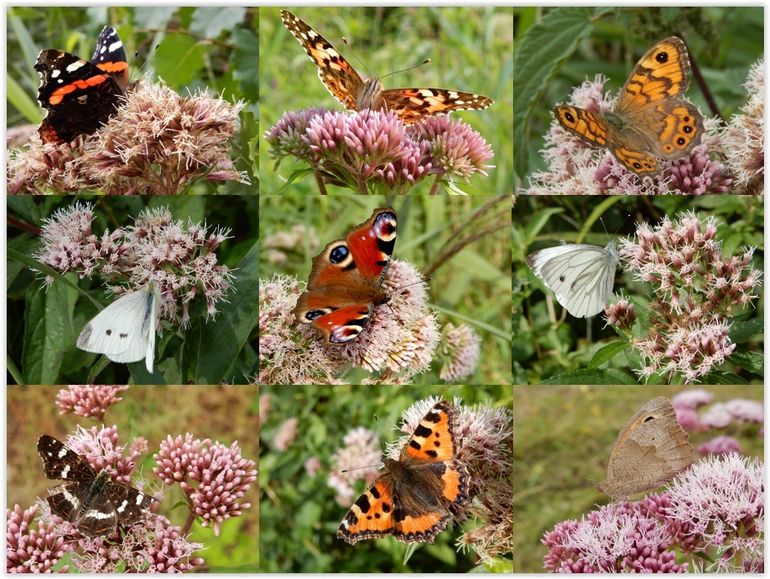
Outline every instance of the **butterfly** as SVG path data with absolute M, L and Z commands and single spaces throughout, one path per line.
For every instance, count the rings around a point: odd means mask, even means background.
M 77 347 L 85 351 L 103 354 L 112 361 L 120 363 L 136 362 L 144 358 L 146 368 L 149 373 L 153 372 L 156 330 L 160 298 L 158 289 L 152 285 L 146 288 L 125 294 L 110 304 L 85 325 L 77 340 Z
M 115 482 L 108 471 L 104 470 L 97 472 L 85 458 L 68 448 L 60 441 L 50 435 L 42 435 L 38 440 L 37 449 L 44 466 L 44 471 L 47 478 L 67 481 L 54 494 L 46 498 L 52 513 L 71 523 L 82 533 L 89 536 L 110 535 L 120 527 L 127 527 L 139 521 L 153 501 L 151 497 L 130 486 Z
M 605 248 L 586 244 L 565 244 L 536 251 L 527 256 L 526 261 L 531 270 L 555 293 L 557 301 L 574 317 L 586 317 L 595 315 L 601 312 L 613 294 L 614 278 L 619 259 L 615 244 L 611 241 Z
M 79 135 L 93 133 L 114 113 L 129 84 L 128 63 L 123 45 L 115 29 L 105 25 L 98 38 L 96 47 L 90 62 L 63 51 L 52 49 L 42 50 L 39 54 L 35 66 L 41 77 L 41 82 L 38 92 L 38 101 L 48 112 L 39 129 L 39 133 L 43 142 L 69 142 Z
M 448 113 L 454 110 L 469 109 L 484 109 L 493 104 L 493 100 L 487 97 L 466 92 L 435 88 L 405 88 L 385 90 L 377 77 L 364 80 L 327 40 L 306 23 L 287 10 L 281 10 L 281 17 L 285 26 L 295 37 L 318 68 L 318 74 L 320 79 L 332 95 L 345 107 L 350 110 L 359 111 L 366 109 L 392 111 L 407 125 L 431 115 Z
M 440 401 L 431 408 L 414 431 L 401 452 L 399 460 L 385 459 L 382 472 L 369 489 L 359 497 L 342 520 L 336 536 L 353 545 L 361 540 L 393 535 L 396 539 L 405 543 L 432 542 L 437 535 L 470 499 L 468 492 L 470 478 L 468 470 L 456 457 L 455 419 L 457 411 L 449 402 Z
M 614 499 L 625 499 L 631 495 L 656 488 L 668 482 L 677 474 L 691 465 L 694 457 L 694 451 L 687 434 L 678 423 L 676 413 L 670 401 L 664 397 L 657 397 L 644 404 L 628 422 L 618 436 L 612 449 L 607 469 L 607 478 L 598 488 Z
M 388 269 L 396 239 L 397 221 L 396 212 L 390 208 L 378 208 L 368 220 L 354 227 L 344 240 L 337 240 L 328 244 L 321 253 L 313 259 L 311 272 L 305 292 L 300 295 L 294 313 L 298 322 L 311 325 L 321 331 L 327 344 L 338 345 L 355 340 L 368 323 L 376 306 L 387 302 L 388 298 L 381 287 Z
M 612 111 L 600 113 L 568 105 L 559 105 L 554 108 L 554 116 L 563 127 L 589 145 L 608 149 L 623 166 L 637 175 L 655 175 L 661 170 L 659 159 L 674 160 L 687 155 L 700 141 L 704 128 L 702 117 L 697 108 L 681 98 L 688 86 L 690 65 L 687 50 L 683 41 L 676 37 L 669 37 L 657 43 L 639 60 L 625 84 Z

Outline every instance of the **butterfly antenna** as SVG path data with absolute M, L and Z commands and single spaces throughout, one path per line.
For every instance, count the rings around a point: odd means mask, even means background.
M 351 472 L 357 470 L 366 469 L 377 468 L 379 469 L 382 465 L 382 463 L 378 463 L 380 464 L 357 467 L 349 469 L 343 469 L 338 472 L 343 473 Z
M 396 71 L 394 71 L 383 76 L 381 79 L 387 78 L 389 76 L 396 74 L 410 71 L 426 64 L 430 63 L 432 61 L 429 59 L 425 59 L 424 61 L 418 64 L 411 66 L 407 68 Z
M 343 43 L 350 52 L 355 58 L 362 66 L 366 72 L 368 77 L 372 77 L 371 72 L 365 62 L 360 58 L 356 52 L 349 43 L 346 36 L 345 38 L 343 35 L 342 39 Z

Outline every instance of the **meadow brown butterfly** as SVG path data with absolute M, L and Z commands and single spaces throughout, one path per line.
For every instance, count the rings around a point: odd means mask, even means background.
M 670 401 L 664 397 L 657 397 L 644 404 L 629 421 L 620 433 L 613 446 L 608 463 L 606 480 L 597 487 L 615 500 L 625 500 L 631 495 L 658 487 L 668 482 L 677 474 L 692 465 L 694 452 L 686 433 L 678 423 L 675 411 Z

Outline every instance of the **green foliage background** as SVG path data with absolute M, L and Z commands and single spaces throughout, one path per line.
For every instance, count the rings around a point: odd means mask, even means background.
M 169 518 L 172 524 L 182 527 L 189 512 L 179 504 L 185 499 L 178 485 L 164 486 L 152 471 L 155 464 L 151 457 L 168 435 L 175 437 L 188 432 L 201 439 L 209 438 L 228 446 L 237 440 L 243 457 L 258 463 L 258 398 L 256 386 L 135 386 L 121 394 L 122 400 L 107 410 L 104 420 L 106 426 L 117 425 L 121 445 L 129 444 L 138 436 L 146 438 L 149 449 L 135 469 L 133 480 L 146 480 L 145 490 L 152 492 L 163 490 L 163 495 L 157 506 L 158 513 Z M 44 497 L 59 483 L 45 478 L 35 444 L 40 435 L 49 434 L 63 441 L 79 425 L 87 429 L 103 426 L 100 421 L 68 414 L 61 416 L 55 404 L 59 386 L 9 386 L 7 396 L 8 439 L 14 442 L 7 447 L 7 499 L 9 508 L 16 504 L 27 510 L 34 502 L 36 497 Z M 203 527 L 197 522 L 192 525 L 190 540 L 204 544 L 205 549 L 195 554 L 205 559 L 205 570 L 212 572 L 257 571 L 259 562 L 258 482 L 254 482 L 240 502 L 252 504 L 242 515 L 222 522 L 220 535 L 215 537 L 210 527 Z
M 603 7 L 525 7 L 514 9 L 514 62 L 515 82 L 514 129 L 515 166 L 519 185 L 527 186 L 526 177 L 534 171 L 545 169 L 545 165 L 538 152 L 553 118 L 551 110 L 555 104 L 566 102 L 572 89 L 599 73 L 609 78 L 604 88 L 617 94 L 637 61 L 654 43 L 670 35 L 678 35 L 686 39 L 691 58 L 697 62 L 724 118 L 728 119 L 748 100 L 743 84 L 750 66 L 763 56 L 764 30 L 763 10 L 762 6 L 653 7 L 613 8 Z M 704 116 L 714 116 L 693 77 L 686 96 L 699 107 Z
M 312 258 L 319 254 L 327 243 L 344 237 L 352 227 L 367 220 L 376 207 L 392 206 L 398 212 L 398 235 L 393 258 L 410 262 L 420 270 L 435 260 L 447 245 L 456 242 L 452 228 L 488 201 L 490 197 L 451 198 L 443 196 L 421 196 L 394 203 L 374 196 L 337 197 L 267 196 L 263 194 L 260 198 L 260 235 L 264 245 L 270 236 L 299 224 L 314 228 L 320 244 L 315 250 L 307 244 L 286 250 L 286 263 L 279 265 L 268 262 L 264 248 L 260 256 L 261 279 L 268 280 L 276 273 L 290 274 L 305 282 L 310 272 Z M 466 381 L 481 384 L 510 384 L 510 310 L 508 304 L 510 293 L 510 256 L 505 246 L 509 238 L 507 228 L 503 228 L 471 244 L 437 269 L 429 283 L 429 306 L 439 312 L 439 322 L 443 327 L 449 320 L 456 325 L 463 322 L 471 326 L 482 339 L 481 361 L 475 374 Z M 437 384 L 439 367 L 435 365 L 431 371 L 416 377 L 423 384 Z M 510 204 L 507 197 L 494 210 L 501 213 L 501 224 L 508 222 Z M 352 379 L 363 378 L 367 374 L 356 374 Z
M 207 197 L 54 197 L 17 196 L 8 198 L 7 322 L 8 358 L 8 382 L 20 384 L 124 384 L 127 380 L 144 384 L 225 383 L 249 384 L 256 373 L 256 334 L 258 288 L 257 232 L 258 208 L 257 198 L 250 196 Z M 169 207 L 174 218 L 186 224 L 188 219 L 214 227 L 232 228 L 232 239 L 225 241 L 217 251 L 218 262 L 234 269 L 233 289 L 218 306 L 219 313 L 214 320 L 207 320 L 205 302 L 199 298 L 190 304 L 191 325 L 184 331 L 163 321 L 156 343 L 155 372 L 147 374 L 143 361 L 131 364 L 104 363 L 103 357 L 76 349 L 75 343 L 82 328 L 97 312 L 90 300 L 95 298 L 103 306 L 115 299 L 104 292 L 101 277 L 86 282 L 71 273 L 64 276 L 54 273 L 56 281 L 48 291 L 43 291 L 42 274 L 31 271 L 29 267 L 44 268 L 47 275 L 51 271 L 32 257 L 40 247 L 39 228 L 56 210 L 74 204 L 77 200 L 95 203 L 93 231 L 99 237 L 107 227 L 113 231 L 120 226 L 130 225 L 143 208 Z
M 431 396 L 441 396 L 448 401 L 460 396 L 464 405 L 478 404 L 510 408 L 512 403 L 512 387 L 476 386 L 407 386 L 363 387 L 325 386 L 321 387 L 260 387 L 264 419 L 265 397 L 269 397 L 269 411 L 260 428 L 260 508 L 262 572 L 466 572 L 475 569 L 472 553 L 457 552 L 454 543 L 461 531 L 474 527 L 472 520 L 460 528 L 454 527 L 439 534 L 434 544 L 421 544 L 405 564 L 403 559 L 408 546 L 391 538 L 364 541 L 352 546 L 336 538 L 337 529 L 349 506 L 335 503 L 334 492 L 326 483 L 332 467 L 330 456 L 343 445 L 343 436 L 352 429 L 362 426 L 379 434 L 382 446 L 398 439 L 401 413 L 415 402 Z M 298 418 L 298 432 L 292 444 L 284 452 L 275 448 L 274 439 L 281 425 L 292 417 Z M 306 473 L 304 465 L 309 458 L 319 459 L 322 467 L 313 475 Z M 356 491 L 364 492 L 366 486 L 360 481 Z
M 503 7 L 470 8 L 466 7 L 425 8 L 421 7 L 338 7 L 331 8 L 290 8 L 290 10 L 321 34 L 346 58 L 363 77 L 380 76 L 416 65 L 429 57 L 431 64 L 383 80 L 386 88 L 409 87 L 433 87 L 470 91 L 488 96 L 496 102 L 485 111 L 459 111 L 451 114 L 461 118 L 481 134 L 495 152 L 488 178 L 477 174 L 469 183 L 457 183 L 460 189 L 470 194 L 511 193 L 513 180 L 512 117 L 513 104 L 512 85 L 512 9 Z M 261 128 L 268 132 L 284 112 L 320 106 L 339 111 L 341 107 L 318 78 L 317 69 L 294 37 L 281 23 L 280 8 L 264 7 L 260 9 L 260 69 L 262 73 Z M 262 191 L 268 194 L 283 192 L 287 180 L 293 172 L 307 166 L 286 158 L 277 170 L 263 138 L 260 144 Z M 311 175 L 290 184 L 290 192 L 317 194 L 317 187 Z M 415 191 L 425 193 L 431 185 L 423 182 Z M 342 37 L 347 38 L 352 50 L 343 45 Z
M 515 391 L 514 418 L 514 525 L 514 572 L 543 572 L 543 558 L 547 550 L 539 541 L 557 522 L 578 518 L 601 505 L 609 503 L 610 499 L 594 488 L 594 484 L 605 480 L 606 466 L 612 445 L 619 432 L 638 409 L 646 402 L 657 396 L 671 397 L 686 389 L 675 386 L 652 386 L 641 388 L 622 386 L 516 386 Z M 696 447 L 716 436 L 724 434 L 738 438 L 746 455 L 764 457 L 764 448 L 760 425 L 738 425 L 706 433 L 690 434 L 690 441 Z M 714 394 L 715 401 L 724 402 L 738 397 L 763 402 L 763 387 L 743 386 L 706 386 L 706 390 Z
M 232 142 L 232 155 L 236 168 L 248 172 L 252 185 L 232 184 L 217 185 L 201 183 L 192 188 L 192 193 L 255 193 L 258 188 L 258 166 L 256 141 L 258 137 L 259 63 L 258 9 L 233 6 L 189 7 L 166 6 L 65 8 L 30 6 L 8 8 L 7 125 L 12 127 L 27 123 L 38 124 L 45 116 L 36 99 L 40 78 L 34 67 L 39 50 L 49 48 L 64 50 L 90 60 L 99 33 L 105 24 L 115 26 L 124 44 L 132 80 L 148 79 L 163 82 L 182 95 L 193 94 L 199 89 L 233 102 L 242 100 L 247 103 L 241 114 L 241 131 Z
M 718 236 L 726 256 L 740 253 L 748 246 L 755 247 L 754 267 L 763 271 L 764 253 L 764 210 L 762 198 L 722 195 L 693 197 L 675 196 L 623 197 L 560 196 L 556 197 L 517 196 L 513 214 L 513 362 L 514 384 L 638 384 L 638 379 L 632 370 L 641 368 L 640 357 L 610 328 L 605 328 L 601 314 L 587 320 L 568 316 L 555 300 L 554 296 L 530 270 L 525 261 L 526 256 L 533 251 L 562 243 L 587 243 L 602 246 L 617 235 L 632 238 L 637 221 L 656 226 L 665 215 L 673 219 L 685 211 L 692 210 L 702 218 L 713 216 L 717 218 Z M 764 292 L 761 286 L 757 291 L 760 297 L 749 307 L 737 312 L 729 335 L 739 346 L 726 363 L 702 379 L 705 383 L 736 384 L 761 381 L 763 374 L 763 346 Z M 621 289 L 641 313 L 649 299 L 649 286 L 634 280 L 619 267 L 615 285 L 615 295 Z M 552 302 L 559 318 L 553 321 L 548 314 L 547 301 Z M 607 354 L 610 358 L 598 363 L 600 354 Z M 619 348 L 611 356 L 605 348 Z M 603 232 L 600 217 L 611 236 Z

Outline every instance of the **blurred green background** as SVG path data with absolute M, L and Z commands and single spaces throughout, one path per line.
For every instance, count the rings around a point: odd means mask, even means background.
M 526 176 L 546 166 L 539 153 L 553 117 L 551 110 L 556 104 L 566 102 L 573 88 L 601 73 L 610 80 L 603 86 L 615 96 L 625 82 L 638 59 L 655 43 L 670 35 L 680 35 L 688 45 L 691 60 L 697 63 L 721 113 L 727 120 L 748 100 L 743 84 L 750 66 L 763 56 L 764 38 L 764 14 L 762 6 L 654 7 L 614 8 L 610 7 L 571 7 L 523 7 L 514 9 L 514 56 L 516 98 L 514 116 L 517 185 L 528 186 Z M 693 76 L 686 97 L 699 107 L 704 116 L 714 116 Z
M 129 381 L 148 384 L 223 383 L 249 384 L 256 373 L 257 359 L 256 348 L 258 261 L 257 257 L 258 203 L 255 196 L 166 196 L 162 197 L 130 196 L 119 197 L 69 196 L 14 196 L 8 198 L 7 225 L 7 350 L 8 383 L 27 384 L 72 384 L 83 383 L 120 384 Z M 91 373 L 104 357 L 79 350 L 75 346 L 80 330 L 98 312 L 87 296 L 94 298 L 104 306 L 116 299 L 105 291 L 104 278 L 96 275 L 89 283 L 70 273 L 66 277 L 70 284 L 59 277 L 47 291 L 43 291 L 42 275 L 29 267 L 43 266 L 33 256 L 40 247 L 40 228 L 57 210 L 69 207 L 79 201 L 94 204 L 93 233 L 100 238 L 104 231 L 134 224 L 134 218 L 145 208 L 168 207 L 174 219 L 187 225 L 188 220 L 210 226 L 209 233 L 218 227 L 231 229 L 231 237 L 216 250 L 217 262 L 233 269 L 233 288 L 217 305 L 218 315 L 213 319 L 208 318 L 205 301 L 199 297 L 190 303 L 190 325 L 184 330 L 163 321 L 158 325 L 162 332 L 157 336 L 154 374 L 147 374 L 143 361 L 131 364 L 108 363 L 97 375 Z
M 741 253 L 747 247 L 755 247 L 753 266 L 762 271 L 764 259 L 764 210 L 762 197 L 720 195 L 692 197 L 682 196 L 523 196 L 517 196 L 513 214 L 513 366 L 514 384 L 535 384 L 547 381 L 556 384 L 636 384 L 639 380 L 632 370 L 641 368 L 640 357 L 630 347 L 591 371 L 586 370 L 597 351 L 621 337 L 606 325 L 602 314 L 589 319 L 572 317 L 556 302 L 555 297 L 531 271 L 525 261 L 527 255 L 536 250 L 565 243 L 587 243 L 604 247 L 612 239 L 618 244 L 618 237 L 632 238 L 638 222 L 646 222 L 653 228 L 666 216 L 673 219 L 690 209 L 702 218 L 712 216 L 717 219 L 717 237 L 726 256 Z M 749 353 L 752 360 L 763 360 L 763 337 L 764 293 L 760 287 L 752 306 L 739 310 L 733 321 L 730 335 L 738 345 L 734 356 L 701 380 L 706 383 L 729 383 L 758 382 L 762 381 L 762 371 L 735 354 Z M 635 280 L 619 266 L 615 280 L 615 296 L 621 290 L 640 311 L 649 301 L 650 285 Z M 550 319 L 546 301 L 552 302 L 558 319 Z
M 605 479 L 607 462 L 611 448 L 619 432 L 642 405 L 656 396 L 671 397 L 687 389 L 674 386 L 654 386 L 639 388 L 624 386 L 553 386 L 516 387 L 514 394 L 514 510 L 515 522 L 514 545 L 514 572 L 543 572 L 543 557 L 547 551 L 539 540 L 559 521 L 576 518 L 611 500 L 592 486 Z M 690 441 L 696 447 L 716 436 L 726 434 L 739 439 L 745 455 L 763 457 L 763 437 L 758 424 L 736 425 L 706 433 L 690 434 Z M 741 386 L 702 387 L 714 394 L 715 402 L 723 402 L 737 397 L 763 402 L 763 386 Z
M 431 64 L 384 79 L 385 88 L 412 87 L 433 87 L 475 92 L 492 98 L 496 103 L 484 111 L 456 111 L 450 116 L 461 118 L 481 134 L 495 151 L 489 176 L 475 175 L 468 184 L 458 183 L 460 189 L 473 194 L 511 193 L 513 180 L 512 113 L 512 9 L 505 7 L 468 8 L 462 7 L 427 8 L 421 7 L 351 7 L 313 8 L 303 7 L 290 10 L 330 42 L 363 77 L 381 76 L 413 66 L 429 57 Z M 317 68 L 281 21 L 279 8 L 263 7 L 260 11 L 261 128 L 268 132 L 285 111 L 322 106 L 336 111 L 342 108 L 318 78 Z M 285 158 L 277 170 L 268 153 L 266 142 L 262 138 L 260 145 L 262 191 L 268 194 L 279 192 L 292 172 L 306 166 Z M 317 194 L 317 187 L 312 175 L 291 184 L 291 192 Z M 431 185 L 426 182 L 416 188 L 415 192 L 427 193 Z M 342 37 L 346 37 L 353 50 L 343 44 Z
M 233 6 L 192 7 L 164 6 L 122 7 L 95 6 L 86 8 L 30 6 L 7 8 L 7 124 L 9 128 L 29 123 L 38 124 L 45 115 L 36 99 L 40 78 L 34 67 L 39 50 L 50 48 L 66 51 L 90 60 L 99 33 L 104 25 L 114 25 L 124 44 L 132 81 L 147 80 L 164 83 L 182 95 L 194 94 L 198 89 L 217 95 L 232 103 L 242 100 L 247 103 L 240 115 L 241 131 L 233 141 L 231 155 L 237 169 L 248 172 L 252 185 L 199 183 L 192 188 L 191 193 L 255 193 L 258 189 L 258 167 L 256 144 L 258 138 L 259 60 L 258 9 Z
M 149 450 L 133 472 L 133 480 L 144 479 L 149 485 L 144 489 L 153 492 L 164 487 L 151 470 L 155 466 L 152 456 L 168 435 L 175 437 L 189 432 L 199 439 L 209 438 L 228 446 L 237 440 L 243 457 L 258 463 L 258 399 L 256 386 L 135 386 L 119 395 L 123 400 L 107 409 L 104 421 L 105 426 L 117 425 L 120 445 L 128 445 L 138 436 L 146 438 Z M 6 496 L 9 509 L 16 503 L 26 510 L 34 503 L 36 497 L 46 497 L 49 489 L 60 483 L 46 478 L 36 448 L 37 439 L 43 434 L 49 434 L 63 441 L 79 425 L 87 429 L 103 426 L 100 421 L 68 414 L 61 416 L 54 402 L 60 386 L 9 386 L 7 390 L 7 478 Z M 240 502 L 252 504 L 242 515 L 222 522 L 220 535 L 215 537 L 210 527 L 203 527 L 197 522 L 192 524 L 190 540 L 204 544 L 205 549 L 195 554 L 205 559 L 204 571 L 215 572 L 257 571 L 259 563 L 258 481 L 254 481 Z M 166 488 L 157 511 L 177 526 L 183 526 L 189 511 L 178 503 L 186 499 L 177 484 Z
M 343 446 L 343 437 L 351 428 L 364 427 L 377 433 L 384 451 L 385 444 L 399 439 L 401 413 L 415 402 L 433 395 L 449 400 L 459 395 L 464 405 L 482 404 L 494 407 L 511 407 L 512 387 L 476 386 L 402 386 L 368 387 L 331 386 L 317 387 L 260 387 L 261 394 L 260 455 L 260 511 L 262 572 L 466 572 L 476 569 L 472 552 L 459 552 L 454 544 L 461 531 L 473 528 L 473 521 L 440 532 L 433 544 L 420 544 L 405 566 L 403 562 L 407 546 L 390 537 L 363 541 L 351 546 L 336 537 L 337 528 L 350 506 L 336 504 L 334 490 L 327 485 L 333 453 Z M 282 452 L 275 447 L 275 438 L 282 424 L 290 418 L 298 418 L 298 430 L 292 443 Z M 320 460 L 320 468 L 313 474 L 306 472 L 305 464 L 308 459 Z M 360 480 L 355 492 L 364 492 L 365 486 Z
M 260 258 L 261 279 L 268 280 L 276 273 L 292 275 L 306 283 L 313 259 L 331 241 L 345 237 L 351 228 L 367 220 L 375 208 L 392 206 L 398 213 L 398 231 L 393 258 L 409 262 L 422 271 L 436 260 L 446 248 L 457 242 L 461 238 L 481 230 L 474 220 L 459 233 L 454 228 L 492 198 L 488 196 L 460 198 L 441 196 L 422 196 L 393 203 L 377 196 L 322 197 L 260 195 L 260 237 L 263 243 Z M 485 225 L 495 228 L 494 232 L 472 243 L 435 270 L 429 284 L 429 306 L 438 312 L 440 325 L 465 323 L 473 328 L 482 340 L 480 363 L 475 374 L 467 379 L 467 383 L 490 384 L 510 384 L 510 255 L 508 248 L 509 233 L 505 225 L 510 220 L 510 200 L 504 195 L 493 209 L 498 221 L 484 221 Z M 307 240 L 297 246 L 280 250 L 282 260 L 270 259 L 271 237 L 279 233 L 286 233 L 299 224 L 310 229 Z M 415 378 L 422 384 L 439 384 L 438 372 L 440 368 L 434 364 L 432 370 Z M 314 248 L 310 241 L 314 234 L 319 244 Z M 362 378 L 367 375 L 361 372 L 352 378 Z

